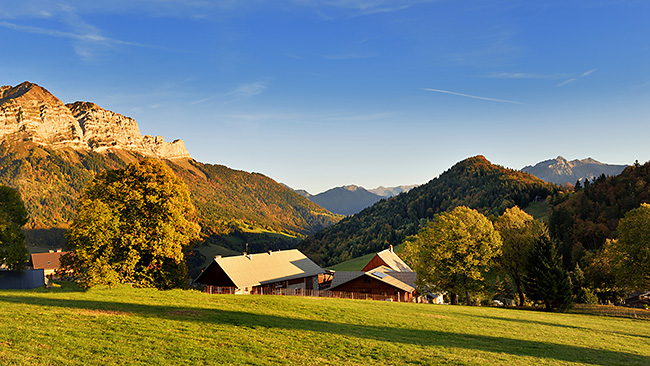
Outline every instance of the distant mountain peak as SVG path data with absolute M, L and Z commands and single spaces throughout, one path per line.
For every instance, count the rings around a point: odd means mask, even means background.
M 342 188 L 353 192 L 361 189 L 364 190 L 365 190 L 364 188 L 356 185 L 347 185 L 340 187 Z
M 47 90 L 36 84 L 26 81 L 14 87 L 4 85 L 0 89 L 0 142 L 9 141 L 31 141 L 37 144 L 57 148 L 69 147 L 100 152 L 113 149 L 122 149 L 132 151 L 147 156 L 168 159 L 183 159 L 191 158 L 182 141 L 167 142 L 160 136 L 142 136 L 135 120 L 102 108 L 91 102 L 77 102 L 66 105 Z
M 559 184 L 561 185 L 569 183 L 573 184 L 577 181 L 591 180 L 603 174 L 607 176 L 614 176 L 620 174 L 627 165 L 615 165 L 602 163 L 590 157 L 583 159 L 576 159 L 569 161 L 560 155 L 556 159 L 545 160 L 533 166 L 525 166 L 522 170 L 548 182 Z

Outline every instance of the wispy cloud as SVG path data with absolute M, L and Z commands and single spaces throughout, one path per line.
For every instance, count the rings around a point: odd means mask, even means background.
M 514 101 L 499 99 L 495 98 L 478 96 L 466 94 L 450 91 L 438 89 L 433 89 L 425 88 L 426 91 L 441 93 L 453 95 L 469 98 L 482 100 L 495 102 L 506 103 L 512 104 L 525 105 L 525 103 Z
M 494 73 L 482 76 L 488 78 L 514 79 L 561 79 L 571 77 L 573 76 L 569 74 L 555 73 L 549 74 L 527 73 L 520 73 L 502 72 L 500 73 Z
M 28 26 L 25 26 L 4 21 L 0 21 L 0 27 L 2 27 L 14 30 L 28 33 L 37 34 L 55 37 L 67 38 L 81 41 L 94 42 L 102 42 L 123 45 L 152 48 L 159 48 L 155 46 L 132 42 L 124 41 L 116 39 L 108 38 L 94 32 L 85 33 L 80 33 L 68 32 L 59 30 Z
M 592 69 L 592 70 L 587 71 L 580 75 L 575 77 L 572 77 L 556 85 L 556 87 L 561 87 L 570 83 L 574 82 L 591 74 L 596 71 L 596 69 Z
M 348 16 L 361 16 L 385 13 L 389 13 L 401 11 L 423 3 L 431 3 L 439 0 L 331 0 L 327 1 L 317 0 L 294 0 L 295 4 L 310 6 L 320 9 L 326 8 L 339 9 L 346 11 Z M 322 16 L 328 19 L 332 19 L 336 17 L 330 15 L 326 16 L 322 13 L 318 13 Z
M 218 94 L 198 100 L 190 103 L 194 105 L 221 98 L 227 98 L 233 100 L 237 100 L 254 96 L 263 93 L 268 87 L 268 83 L 264 81 L 258 81 L 254 82 L 248 83 L 243 83 L 235 87 L 227 92 Z
M 99 52 L 108 48 L 118 46 L 127 46 L 166 50 L 171 50 L 163 47 L 117 39 L 105 36 L 100 29 L 86 21 L 81 14 L 86 2 L 63 1 L 59 2 L 26 0 L 13 9 L 0 9 L 0 23 L 0 27 L 10 29 L 15 31 L 72 40 L 72 47 L 75 53 L 83 59 L 91 59 Z M 48 27 L 43 27 L 20 24 L 25 19 L 48 20 Z M 110 8 L 108 4 L 100 1 L 97 6 L 103 5 Z

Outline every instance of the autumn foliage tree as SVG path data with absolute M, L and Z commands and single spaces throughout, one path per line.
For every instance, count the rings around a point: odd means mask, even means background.
M 533 245 L 537 238 L 545 232 L 545 227 L 543 223 L 535 220 L 532 216 L 515 206 L 506 210 L 505 213 L 496 219 L 494 224 L 495 228 L 500 234 L 503 242 L 502 249 L 502 253 L 498 260 L 501 269 L 513 279 L 519 299 L 519 306 L 524 306 L 524 298 L 523 281 L 528 268 L 528 259 Z
M 99 285 L 114 285 L 120 283 L 132 283 L 138 286 L 165 289 L 182 285 L 186 280 L 187 269 L 184 259 L 184 252 L 199 236 L 200 226 L 191 220 L 194 210 L 187 187 L 165 164 L 157 160 L 149 159 L 128 165 L 123 169 L 102 172 L 86 187 L 77 205 L 77 216 L 67 234 L 69 248 L 75 253 L 63 259 L 64 270 L 72 271 L 83 288 Z
M 639 207 L 628 212 L 618 225 L 618 229 L 619 239 L 614 245 L 615 276 L 617 281 L 622 287 L 632 290 L 643 290 L 650 289 L 650 204 L 644 203 Z
M 422 284 L 429 284 L 456 295 L 465 293 L 467 304 L 471 305 L 470 293 L 485 288 L 485 274 L 490 268 L 495 257 L 499 254 L 502 242 L 498 232 L 494 230 L 493 224 L 483 215 L 477 211 L 460 205 L 452 211 L 439 214 L 420 231 L 415 239 L 407 242 L 405 250 L 409 253 L 410 261 L 418 275 L 418 281 Z

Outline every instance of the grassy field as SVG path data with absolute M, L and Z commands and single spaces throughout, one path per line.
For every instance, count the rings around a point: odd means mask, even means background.
M 361 271 L 365 266 L 377 253 L 371 253 L 339 263 L 328 268 L 335 271 Z
M 550 212 L 550 209 L 547 204 L 543 201 L 536 202 L 532 202 L 523 210 L 532 216 L 537 220 L 544 221 L 548 221 L 549 216 Z
M 61 287 L 30 291 L 0 290 L 0 365 L 120 365 L 124 364 L 147 365 L 285 364 L 306 365 L 408 364 L 591 365 L 650 365 L 650 321 L 575 314 L 563 314 L 479 307 L 450 306 L 369 301 L 270 296 L 210 295 L 188 290 L 161 291 L 126 287 L 82 291 L 71 285 L 65 284 Z

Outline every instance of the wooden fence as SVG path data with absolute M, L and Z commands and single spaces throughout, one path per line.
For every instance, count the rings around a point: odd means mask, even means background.
M 330 291 L 284 288 L 254 288 L 249 294 L 262 295 L 297 296 L 312 297 L 319 297 L 366 300 L 390 301 L 399 302 L 410 302 L 413 300 L 410 300 L 401 295 L 394 296 L 386 295 L 381 295 L 353 292 Z M 203 292 L 211 294 L 229 294 L 244 293 L 233 287 L 228 287 L 206 286 L 203 291 Z

